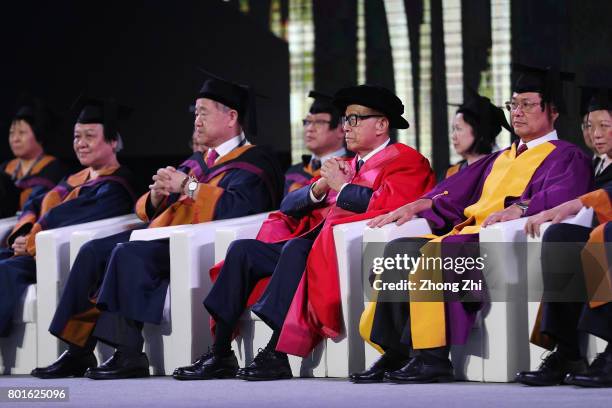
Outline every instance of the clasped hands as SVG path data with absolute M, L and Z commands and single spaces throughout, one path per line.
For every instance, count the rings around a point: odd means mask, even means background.
M 181 188 L 187 176 L 187 174 L 177 170 L 173 166 L 168 166 L 164 168 L 160 168 L 152 178 L 153 182 L 149 187 L 151 192 L 150 196 L 152 204 L 156 207 L 160 204 L 164 197 L 168 196 L 172 193 L 181 193 L 183 192 Z
M 315 197 L 321 198 L 331 190 L 339 192 L 343 185 L 351 180 L 354 175 L 354 171 L 348 161 L 334 157 L 326 161 L 321 168 L 321 178 L 314 183 L 312 187 L 312 191 Z

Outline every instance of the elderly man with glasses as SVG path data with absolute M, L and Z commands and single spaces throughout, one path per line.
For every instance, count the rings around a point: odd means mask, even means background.
M 519 140 L 508 148 L 482 159 L 460 173 L 446 179 L 429 193 L 389 214 L 378 217 L 368 224 L 373 228 L 393 222 L 400 225 L 416 216 L 427 219 L 435 236 L 396 239 L 386 246 L 385 257 L 405 256 L 414 257 L 439 251 L 445 256 L 479 259 L 478 240 L 480 229 L 493 224 L 535 214 L 588 192 L 592 183 L 592 172 L 589 158 L 575 145 L 558 139 L 553 123 L 564 109 L 561 91 L 561 79 L 569 79 L 570 75 L 551 70 L 517 65 L 513 67 L 521 73 L 513 88 L 512 100 L 506 104 L 511 116 L 511 124 Z M 389 381 L 399 383 L 445 382 L 454 380 L 453 367 L 449 358 L 450 345 L 465 345 L 477 313 L 488 300 L 486 283 L 482 286 L 457 293 L 442 291 L 403 294 L 400 300 L 388 301 L 386 293 L 379 292 L 376 302 L 370 303 L 361 320 L 361 333 L 365 340 L 385 353 L 369 370 L 351 375 L 352 381 L 358 383 Z M 484 282 L 484 269 L 472 268 L 461 271 L 452 264 L 432 271 L 419 268 L 409 273 L 424 278 L 429 278 L 441 284 L 469 281 Z M 382 275 L 383 282 L 404 278 L 405 270 L 396 269 Z
M 305 186 L 288 194 L 281 204 L 281 211 L 270 215 L 255 240 L 238 240 L 231 244 L 224 264 L 211 273 L 216 280 L 203 304 L 215 320 L 215 341 L 212 350 L 190 366 L 177 369 L 173 376 L 181 380 L 237 377 L 246 380 L 274 380 L 292 377 L 286 352 L 301 355 L 308 352 L 323 331 L 323 326 L 309 327 L 297 334 L 284 326 L 290 308 L 299 303 L 295 300 L 312 297 L 313 303 L 307 306 L 313 320 L 330 329 L 324 332 L 339 334 L 342 326 L 338 277 L 332 227 L 337 224 L 365 219 L 398 207 L 401 202 L 413 200 L 425 193 L 433 186 L 435 179 L 427 159 L 413 149 L 400 143 L 390 144 L 389 129 L 406 129 L 409 123 L 401 116 L 405 107 L 391 91 L 380 87 L 363 85 L 341 90 L 334 96 L 334 104 L 339 111 L 347 113 L 343 123 L 348 148 L 357 154 L 353 159 L 330 159 L 323 165 L 320 176 Z M 239 319 L 248 305 L 274 331 L 270 341 L 249 366 L 239 370 L 236 358 L 231 348 L 231 339 Z
M 332 97 L 317 91 L 311 91 L 308 96 L 314 99 L 307 116 L 303 121 L 304 135 L 304 142 L 306 147 L 313 155 L 302 155 L 302 161 L 290 167 L 285 174 L 285 185 L 284 194 L 294 191 L 308 184 L 311 179 L 320 175 L 320 168 L 327 160 L 336 157 L 345 157 L 347 152 L 344 146 L 344 133 L 340 121 L 341 114 L 332 103 Z

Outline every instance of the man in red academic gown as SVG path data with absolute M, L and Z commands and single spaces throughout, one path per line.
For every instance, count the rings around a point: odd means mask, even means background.
M 322 167 L 321 176 L 309 185 L 288 194 L 281 204 L 281 211 L 272 214 L 263 225 L 256 240 L 238 240 L 230 246 L 226 259 L 204 304 L 216 322 L 215 341 L 212 351 L 203 356 L 190 366 L 178 368 L 173 376 L 183 380 L 237 377 L 247 380 L 272 380 L 292 377 L 286 353 L 277 351 L 277 344 L 289 309 L 298 290 L 302 296 L 313 294 L 318 303 L 312 304 L 311 313 L 316 314 L 315 320 L 327 324 L 330 319 L 341 326 L 340 296 L 332 229 L 332 225 L 363 219 L 397 207 L 402 200 L 413 199 L 433 187 L 434 176 L 426 158 L 411 148 L 399 143 L 391 145 L 389 137 L 390 128 L 405 129 L 409 124 L 401 117 L 404 108 L 400 100 L 391 92 L 381 87 L 362 85 L 341 90 L 335 95 L 334 102 L 346 116 L 342 119 L 348 148 L 357 154 L 352 160 L 330 159 Z M 231 348 L 231 338 L 239 318 L 249 305 L 256 314 L 273 329 L 273 335 L 268 344 L 249 366 L 239 371 L 236 358 Z M 309 337 L 319 338 L 309 333 L 304 339 L 309 342 Z M 309 290 L 305 291 L 305 281 Z

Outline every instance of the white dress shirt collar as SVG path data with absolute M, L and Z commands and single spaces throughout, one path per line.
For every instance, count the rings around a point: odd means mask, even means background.
M 333 157 L 341 157 L 346 155 L 346 149 L 343 147 L 329 154 L 320 157 L 316 155 L 313 154 L 311 160 L 315 159 L 319 159 L 321 162 L 321 164 L 323 164 L 328 160 Z
M 361 156 L 357 155 L 357 161 L 362 160 L 364 164 L 368 160 L 376 154 L 386 148 L 389 143 L 390 143 L 390 139 L 387 139 L 387 140 L 365 156 L 363 157 L 359 157 Z
M 226 155 L 240 145 L 243 139 L 245 139 L 245 145 L 250 144 L 246 140 L 243 131 L 241 134 L 234 137 L 226 141 L 220 145 L 213 149 L 218 153 L 217 160 L 222 157 Z
M 536 147 L 537 146 L 549 141 L 558 140 L 558 136 L 556 130 L 554 130 L 549 133 L 545 135 L 538 138 L 532 140 L 526 143 L 528 149 L 532 149 Z M 517 147 L 517 151 L 519 147 L 525 143 L 521 139 L 518 146 Z

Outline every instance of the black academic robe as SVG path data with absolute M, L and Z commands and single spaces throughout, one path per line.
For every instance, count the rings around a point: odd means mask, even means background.
M 136 349 L 142 340 L 137 329 L 131 336 L 126 330 L 115 330 L 125 319 L 160 324 L 169 280 L 170 256 L 168 239 L 149 241 L 129 241 L 129 233 L 122 233 L 86 243 L 80 251 L 74 263 L 50 328 L 52 334 L 72 344 L 84 345 L 93 333 L 95 337 L 115 345 L 131 341 Z M 270 153 L 260 147 L 248 145 L 239 147 L 218 159 L 214 167 L 208 168 L 201 153 L 197 152 L 177 168 L 195 177 L 200 181 L 200 189 L 195 200 L 177 194 L 171 195 L 158 209 L 152 208 L 147 192 L 137 203 L 137 213 L 143 220 L 149 222 L 149 227 L 190 224 L 249 215 L 272 210 L 278 205 L 282 191 L 282 175 Z M 128 339 L 116 338 L 119 334 L 128 335 Z
M 133 207 L 135 198 L 132 188 L 132 174 L 123 166 L 102 173 L 97 179 L 89 180 L 90 169 L 86 169 L 62 181 L 42 198 L 36 202 L 32 202 L 28 212 L 24 213 L 8 238 L 9 245 L 19 236 L 27 236 L 27 255 L 14 256 L 11 249 L 2 249 L 0 257 L 0 335 L 9 335 L 13 315 L 19 301 L 28 285 L 36 283 L 35 236 L 40 231 L 88 222 L 130 213 Z
M 33 201 L 42 200 L 45 194 L 53 188 L 66 174 L 66 170 L 62 163 L 54 157 L 49 155 L 42 155 L 27 173 L 22 174 L 19 159 L 14 159 L 1 164 L 0 168 L 3 178 L 8 177 L 12 182 L 15 188 L 4 188 L 4 194 L 0 194 L 0 211 L 4 217 L 14 215 L 16 211 L 21 210 Z

